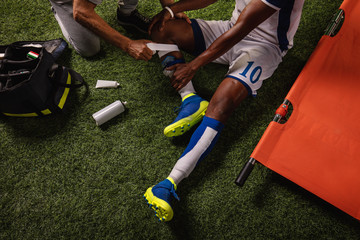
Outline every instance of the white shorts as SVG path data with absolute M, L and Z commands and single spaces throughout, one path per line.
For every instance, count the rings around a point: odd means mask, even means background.
M 229 65 L 229 70 L 225 77 L 229 77 L 239 80 L 248 90 L 249 94 L 256 96 L 258 90 L 261 86 L 263 81 L 272 75 L 282 60 L 282 55 L 281 51 L 277 46 L 262 39 L 256 38 L 250 35 L 250 34 L 234 46 L 226 53 L 212 62 Z M 234 25 L 229 21 L 207 21 L 198 19 L 192 22 L 195 40 L 195 45 L 198 52 L 194 54 L 199 54 L 206 49 L 221 35 L 230 29 Z

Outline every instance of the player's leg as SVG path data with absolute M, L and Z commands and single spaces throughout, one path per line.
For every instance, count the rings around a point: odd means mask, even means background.
M 245 41 L 232 50 L 237 58 L 230 62 L 230 68 L 227 76 L 219 86 L 211 100 L 205 116 L 203 120 L 192 136 L 189 144 L 182 155 L 179 159 L 170 173 L 167 179 L 169 185 L 176 186 L 193 171 L 197 164 L 202 161 L 213 148 L 226 121 L 236 108 L 248 95 L 255 94 L 256 90 L 260 88 L 262 81 L 271 76 L 281 61 L 281 54 L 277 49 L 270 45 L 262 46 L 262 43 L 255 47 L 256 43 L 250 42 L 250 45 Z M 156 185 L 146 191 L 145 197 L 161 219 L 160 220 L 169 221 L 168 216 L 173 216 L 173 212 L 170 204 L 171 196 L 176 194 L 170 194 L 166 188 L 160 188 Z M 166 195 L 170 197 L 164 201 L 162 197 Z M 242 48 L 244 52 L 237 50 Z M 167 203 L 164 208 L 164 202 Z
M 79 54 L 85 57 L 89 57 L 94 55 L 100 51 L 100 41 L 99 37 L 89 30 L 74 20 L 73 15 L 73 8 L 72 1 L 60 3 L 62 1 L 53 0 L 49 0 L 52 5 L 52 10 L 65 38 L 74 48 Z
M 223 125 L 239 105 L 247 96 L 256 94 L 256 90 L 261 87 L 263 81 L 271 76 L 281 61 L 281 53 L 271 45 L 253 41 L 245 40 L 231 50 L 231 55 L 237 56 L 230 64 L 229 71 L 226 77 L 221 83 L 212 97 L 203 121 L 194 133 L 185 151 L 175 165 L 169 176 L 173 180 L 176 185 L 183 179 L 189 175 L 195 167 L 211 150 L 214 145 Z M 211 129 L 212 135 L 206 132 Z
M 208 110 L 200 125 L 197 128 L 193 134 L 187 147 L 173 168 L 168 177 L 168 178 L 156 185 L 148 188 L 144 196 L 150 206 L 155 210 L 156 214 L 160 221 L 170 221 L 173 215 L 173 211 L 170 203 L 173 196 L 178 199 L 178 198 L 175 192 L 177 185 L 193 171 L 197 164 L 201 162 L 208 154 L 212 149 L 217 141 L 226 121 L 233 111 L 248 94 L 247 89 L 238 81 L 232 78 L 225 78 L 216 91 L 210 102 Z
M 211 150 L 214 145 L 219 134 L 223 126 L 234 111 L 247 96 L 255 94 L 257 89 L 261 87 L 263 81 L 271 76 L 281 61 L 281 55 L 277 50 L 268 45 L 264 46 L 260 43 L 257 47 L 256 43 L 244 41 L 230 51 L 238 56 L 235 60 L 231 62 L 227 77 L 222 81 L 212 97 L 203 121 L 194 133 L 184 153 L 177 162 L 169 176 L 173 180 L 176 185 L 183 179 L 189 175 L 195 167 Z M 244 49 L 240 52 L 238 49 Z
M 203 120 L 192 136 L 188 145 L 184 152 L 175 165 L 169 176 L 177 186 L 184 178 L 188 177 L 198 163 L 200 163 L 208 154 L 214 146 L 227 120 L 234 111 L 239 105 L 248 95 L 248 91 L 244 85 L 238 81 L 232 78 L 225 78 L 219 86 L 211 99 L 207 112 Z
M 248 89 L 241 83 L 237 80 L 229 77 L 224 79 L 217 89 L 211 100 L 209 105 L 205 116 L 211 118 L 215 119 L 225 124 L 226 122 L 233 112 L 239 105 L 249 94 Z
M 160 43 L 177 44 L 180 49 L 190 53 L 194 52 L 195 46 L 195 38 L 194 34 L 193 25 L 188 23 L 183 19 L 171 19 L 166 22 L 163 30 L 159 31 L 157 23 L 153 28 L 151 35 L 152 40 L 156 42 Z M 183 57 L 179 51 L 179 57 Z
M 173 122 L 164 129 L 164 134 L 169 137 L 178 136 L 184 133 L 200 121 L 204 115 L 208 104 L 208 102 L 197 95 L 195 90 L 191 81 L 188 84 L 178 91 L 182 99 L 182 103 L 177 117 Z M 175 19 L 167 22 L 163 31 L 158 31 L 157 25 L 154 26 L 152 33 L 152 40 L 159 43 L 176 44 L 180 49 L 192 53 L 196 50 L 196 39 L 194 33 L 196 26 L 194 22 L 190 25 L 184 19 Z M 168 52 L 160 50 L 159 55 L 165 75 L 171 77 L 173 72 L 168 71 L 165 69 L 177 63 L 181 63 L 185 62 L 182 53 L 179 51 L 174 51 Z
M 118 3 L 117 13 L 117 17 L 118 23 L 124 27 L 130 26 L 135 28 L 140 31 L 144 33 L 147 33 L 151 20 L 148 18 L 139 13 L 137 9 L 136 8 L 138 4 L 138 0 L 119 0 Z

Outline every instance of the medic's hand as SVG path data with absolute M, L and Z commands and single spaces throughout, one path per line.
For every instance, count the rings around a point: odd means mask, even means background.
M 175 14 L 175 18 L 180 19 L 184 19 L 187 23 L 191 24 L 191 22 L 188 16 L 183 12 L 180 12 Z
M 166 20 L 167 22 L 170 18 L 171 20 L 171 15 L 169 11 L 165 9 L 164 9 L 152 18 L 152 21 L 149 27 L 149 31 L 148 32 L 150 36 L 153 28 L 155 24 L 159 24 L 159 31 L 162 31 L 164 27 Z
M 175 71 L 171 79 L 171 85 L 178 91 L 186 85 L 194 76 L 197 70 L 198 69 L 193 69 L 190 63 L 183 63 L 179 64 L 176 64 L 165 69 L 172 71 Z
M 151 59 L 153 54 L 152 50 L 151 50 L 147 47 L 146 43 L 151 43 L 151 41 L 149 40 L 131 40 L 128 45 L 126 49 L 126 52 L 132 57 L 138 60 L 143 60 L 147 61 Z
M 148 32 L 150 36 L 152 31 L 152 30 L 155 24 L 157 24 L 159 25 L 158 30 L 161 31 L 162 31 L 164 27 L 166 22 L 171 19 L 171 15 L 169 11 L 165 9 L 163 9 L 163 10 L 153 17 L 152 21 L 149 27 L 149 31 Z M 182 13 L 176 13 L 174 18 L 183 19 L 190 24 L 191 24 L 191 22 L 187 15 L 185 13 L 181 12 Z

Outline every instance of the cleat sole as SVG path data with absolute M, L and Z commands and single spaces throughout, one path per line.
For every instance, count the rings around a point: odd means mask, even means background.
M 170 221 L 173 217 L 173 211 L 170 205 L 165 201 L 153 195 L 152 191 L 152 187 L 151 187 L 149 188 L 148 188 L 144 195 L 145 200 L 146 200 L 150 208 L 154 210 L 155 212 L 155 216 L 160 219 L 159 220 L 160 222 L 165 221 Z
M 210 102 L 204 101 L 200 103 L 200 107 L 198 111 L 190 116 L 189 116 L 178 121 L 172 124 L 171 124 L 164 129 L 164 135 L 168 137 L 174 137 L 179 136 L 191 129 L 191 127 L 201 121 L 201 120 L 204 116 L 206 112 L 209 103 Z

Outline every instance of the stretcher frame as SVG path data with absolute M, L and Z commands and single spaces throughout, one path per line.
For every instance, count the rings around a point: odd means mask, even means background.
M 301 181 L 295 182 L 295 183 L 318 196 L 326 201 L 342 210 L 360 221 L 360 194 L 351 189 L 351 194 L 355 193 L 354 195 L 355 203 L 351 203 L 352 206 L 347 206 L 347 202 L 344 200 L 343 202 L 335 200 L 333 196 L 329 196 L 332 194 L 317 192 L 318 188 L 308 189 L 309 183 L 309 179 L 306 179 L 307 183 L 305 185 L 308 187 L 304 187 L 301 183 Z M 357 9 L 354 14 L 360 14 L 360 3 L 356 3 L 357 0 L 344 0 L 344 1 L 328 26 L 323 37 L 320 41 L 312 56 L 316 54 L 316 50 L 318 49 L 319 45 L 325 41 L 323 38 L 334 37 L 338 32 L 344 21 L 345 16 L 345 12 L 342 8 L 349 9 L 354 8 L 354 5 Z M 255 149 L 251 157 L 248 161 L 243 167 L 234 183 L 241 187 L 245 184 L 245 182 L 251 173 L 256 163 L 260 162 L 253 156 L 264 136 L 268 132 L 265 132 L 257 147 Z M 291 102 L 288 98 L 289 94 L 284 101 L 276 111 L 275 116 L 272 122 L 279 123 L 285 122 L 289 111 L 289 107 L 291 107 Z M 359 190 L 360 192 L 360 181 L 356 181 Z M 309 60 L 305 67 L 309 68 L 310 62 Z M 360 155 L 355 155 L 355 156 L 360 162 Z M 357 42 L 360 46 L 360 38 Z M 277 170 L 271 168 L 272 170 L 277 172 Z M 355 172 L 359 172 L 358 168 Z M 335 176 L 340 178 L 343 176 Z M 359 55 L 355 55 L 354 59 L 355 58 Z M 294 181 L 286 176 L 285 176 L 292 181 Z M 303 80 L 297 80 L 298 81 L 305 81 Z M 266 164 L 262 164 L 268 167 Z M 284 176 L 281 172 L 280 174 Z M 355 53 L 358 54 L 358 51 Z M 360 82 L 360 75 L 359 80 Z

